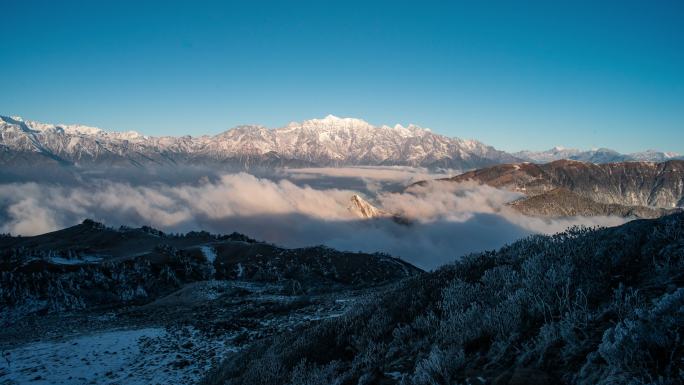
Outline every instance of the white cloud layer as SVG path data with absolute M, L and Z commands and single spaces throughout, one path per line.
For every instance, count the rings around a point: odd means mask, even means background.
M 73 185 L 38 183 L 9 183 L 0 185 L 0 232 L 25 235 L 34 235 L 73 225 L 86 218 L 92 218 L 113 226 L 122 225 L 136 226 L 149 225 L 168 231 L 206 230 L 219 233 L 240 232 L 255 238 L 290 247 L 296 247 L 322 244 L 345 250 L 374 252 L 380 251 L 401 257 L 423 268 L 433 268 L 466 253 L 496 248 L 532 233 L 553 233 L 577 224 L 594 225 L 616 225 L 625 221 L 620 218 L 572 218 L 560 220 L 547 220 L 522 216 L 505 205 L 519 195 L 489 187 L 470 184 L 435 183 L 410 188 L 405 192 L 378 192 L 374 201 L 385 210 L 404 216 L 414 221 L 408 227 L 389 220 L 360 221 L 348 209 L 350 197 L 356 192 L 342 188 L 314 188 L 284 179 L 273 180 L 240 173 L 223 175 L 211 180 L 204 178 L 195 183 L 153 183 L 144 185 L 102 180 L 90 180 L 86 183 Z M 406 176 L 405 171 L 390 170 L 386 173 L 375 170 L 364 176 L 368 181 L 397 180 Z M 296 175 L 316 175 L 316 171 L 303 173 L 296 171 Z
M 316 168 L 286 169 L 282 172 L 288 174 L 291 178 L 306 179 L 319 178 L 323 176 L 349 178 L 356 178 L 381 182 L 397 182 L 407 184 L 418 181 L 447 177 L 458 172 L 448 173 L 434 173 L 425 168 L 421 168 L 402 166 L 359 166 L 357 167 L 338 167 Z

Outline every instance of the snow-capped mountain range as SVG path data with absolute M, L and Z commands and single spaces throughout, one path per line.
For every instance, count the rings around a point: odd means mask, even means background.
M 330 166 L 347 165 L 400 165 L 467 169 L 506 162 L 517 161 L 514 157 L 477 141 L 446 137 L 414 125 L 374 126 L 360 119 L 341 118 L 330 115 L 322 119 L 307 120 L 301 123 L 293 122 L 284 127 L 272 129 L 256 125 L 239 126 L 214 136 L 151 137 L 133 132 L 108 132 L 97 128 L 77 125 L 57 125 L 40 123 L 15 117 L 0 117 L 0 164 L 51 162 L 79 165 L 98 164 L 132 164 L 136 165 L 189 163 L 194 164 L 224 164 L 245 166 L 260 165 Z
M 415 125 L 375 126 L 359 119 L 330 116 L 323 118 L 290 123 L 284 127 L 272 129 L 257 125 L 241 125 L 214 136 L 164 136 L 158 137 L 142 135 L 134 131 L 113 132 L 82 125 L 47 124 L 15 117 L 0 116 L 0 166 L 30 166 L 54 164 L 82 166 L 98 166 L 197 165 L 227 166 L 239 168 L 292 166 L 404 165 L 437 168 L 472 169 L 497 164 L 525 161 L 544 162 L 564 158 L 582 160 L 599 163 L 628 160 L 665 160 L 677 155 L 657 152 L 623 155 L 607 150 L 584 152 L 559 148 L 540 153 L 524 152 L 509 154 L 477 141 L 443 136 Z
M 535 152 L 531 151 L 522 151 L 511 154 L 522 160 L 535 163 L 546 163 L 558 160 L 567 159 L 599 164 L 603 163 L 607 163 L 631 161 L 644 161 L 661 162 L 673 159 L 683 159 L 682 155 L 671 152 L 662 152 L 655 150 L 649 150 L 641 152 L 626 154 L 622 154 L 611 149 L 603 148 L 587 150 L 583 150 L 568 148 L 558 146 L 546 151 Z

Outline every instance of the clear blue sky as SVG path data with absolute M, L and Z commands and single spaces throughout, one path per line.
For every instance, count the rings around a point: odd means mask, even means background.
M 585 148 L 606 146 L 625 152 L 653 148 L 684 153 L 684 1 L 387 1 L 239 1 L 212 2 L 190 1 L 67 1 L 0 0 L 0 112 L 48 122 L 81 123 L 117 130 L 137 130 L 150 135 L 214 134 L 241 123 L 258 123 L 273 127 L 329 114 L 362 118 L 376 124 L 416 123 L 446 135 L 477 139 L 505 150 L 544 149 L 557 145 Z

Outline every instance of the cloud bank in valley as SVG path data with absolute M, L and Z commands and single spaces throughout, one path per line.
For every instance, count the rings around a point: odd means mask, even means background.
M 298 185 L 309 185 L 316 188 L 342 188 L 356 190 L 366 194 L 374 195 L 381 191 L 390 192 L 399 192 L 412 183 L 423 180 L 429 180 L 448 177 L 459 174 L 458 170 L 444 170 L 440 172 L 436 172 L 420 167 L 398 166 L 356 166 L 354 167 L 330 167 L 287 169 L 281 170 L 274 176 L 287 179 Z
M 423 268 L 433 268 L 467 253 L 496 248 L 532 233 L 553 233 L 575 224 L 596 225 L 616 225 L 625 221 L 619 218 L 573 218 L 558 220 L 546 220 L 522 216 L 504 205 L 519 195 L 485 186 L 470 184 L 431 183 L 425 186 L 413 186 L 406 191 L 394 192 L 381 191 L 369 198 L 385 210 L 406 217 L 413 222 L 409 226 L 398 224 L 389 219 L 362 220 L 349 210 L 350 198 L 356 191 L 344 188 L 316 188 L 286 179 L 266 179 L 243 173 L 203 179 L 193 183 L 167 183 L 157 182 L 143 185 L 100 179 L 69 185 L 50 183 L 8 183 L 0 185 L 0 232 L 25 235 L 34 235 L 73 225 L 89 217 L 111 226 L 126 225 L 131 226 L 150 225 L 165 231 L 178 232 L 205 230 L 217 233 L 241 232 L 255 238 L 290 247 L 299 247 L 323 244 L 343 250 L 374 252 L 379 251 L 399 256 Z M 375 175 L 364 175 L 366 183 L 401 178 L 396 172 L 390 175 L 374 171 Z

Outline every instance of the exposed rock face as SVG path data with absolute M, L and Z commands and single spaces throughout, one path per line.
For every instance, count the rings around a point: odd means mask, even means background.
M 413 222 L 405 217 L 400 215 L 391 213 L 378 208 L 377 208 L 356 194 L 354 194 L 350 200 L 350 204 L 348 209 L 359 217 L 365 219 L 369 219 L 388 218 L 401 225 L 409 225 Z
M 355 193 L 350 199 L 350 203 L 349 210 L 361 218 L 369 219 L 374 218 L 387 217 L 392 216 L 388 213 L 375 207 Z
M 245 167 L 302 166 L 313 165 L 326 166 L 349 165 L 401 165 L 468 169 L 519 160 L 513 156 L 476 141 L 442 136 L 417 126 L 374 126 L 362 120 L 349 118 L 340 118 L 330 115 L 323 119 L 314 119 L 274 129 L 251 125 L 239 126 L 214 136 L 153 137 L 141 135 L 135 132 L 109 132 L 87 126 L 45 124 L 19 118 L 0 117 L 0 165 L 58 164 L 87 166 L 92 165 L 138 166 L 153 165 L 204 164 Z

